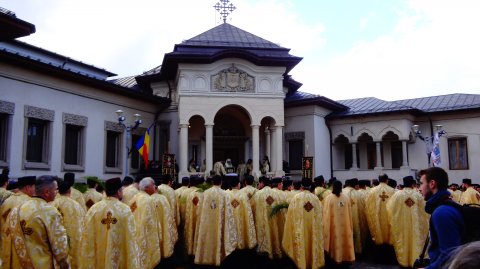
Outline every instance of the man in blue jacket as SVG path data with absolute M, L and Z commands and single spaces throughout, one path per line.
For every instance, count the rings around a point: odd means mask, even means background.
M 433 269 L 440 268 L 448 259 L 451 253 L 454 249 L 462 244 L 462 233 L 464 229 L 464 223 L 463 218 L 459 210 L 451 206 L 445 205 L 446 201 L 451 202 L 450 195 L 448 189 L 448 174 L 442 168 L 436 167 L 433 167 L 420 171 L 420 180 L 421 184 L 420 189 L 426 201 L 425 211 L 431 215 L 430 226 L 430 246 L 428 250 L 428 254 L 431 262 L 427 269 Z

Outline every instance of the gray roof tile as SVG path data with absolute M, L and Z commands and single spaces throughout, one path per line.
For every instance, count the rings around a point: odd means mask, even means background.
M 181 45 L 201 46 L 216 47 L 256 48 L 277 49 L 284 49 L 284 48 L 274 43 L 252 34 L 248 32 L 227 23 L 223 23 L 207 31 L 192 38 L 182 42 Z

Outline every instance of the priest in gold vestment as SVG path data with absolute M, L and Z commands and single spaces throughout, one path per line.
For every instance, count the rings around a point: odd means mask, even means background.
M 8 181 L 8 176 L 5 174 L 0 174 L 0 207 L 6 199 L 14 193 L 6 189 Z
M 185 213 L 185 205 L 186 205 L 184 196 L 183 195 L 184 192 L 189 190 L 189 186 L 190 178 L 188 177 L 183 177 L 181 181 L 181 187 L 178 188 L 174 190 L 177 206 L 179 208 L 180 224 L 180 225 L 184 223 Z
M 460 201 L 462 193 L 463 192 L 458 189 L 459 188 L 458 184 L 454 183 L 449 186 L 448 190 L 451 194 L 451 199 L 457 203 L 460 203 Z
M 86 212 L 84 208 L 77 202 L 69 197 L 72 189 L 70 183 L 67 181 L 60 181 L 58 184 L 59 195 L 56 196 L 55 200 L 50 203 L 59 211 L 59 212 L 62 217 L 69 241 L 69 254 L 71 258 L 71 268 L 74 269 L 78 268 L 79 262 L 81 258 L 80 253 L 80 242 L 81 236 L 83 232 L 83 223 Z
M 55 207 L 47 203 L 54 200 L 57 193 L 57 178 L 52 176 L 42 176 L 37 179 L 35 187 L 35 196 L 24 203 L 20 206 L 13 209 L 8 218 L 5 230 L 6 240 L 11 245 L 5 244 L 2 254 L 2 268 L 70 268 L 67 233 L 63 225 L 62 217 Z
M 413 267 L 414 262 L 419 256 L 421 252 L 428 233 L 428 216 L 425 210 L 425 202 L 423 196 L 411 187 L 416 183 L 412 176 L 408 176 L 404 178 L 404 189 L 394 193 L 387 203 L 387 210 L 389 221 L 391 225 L 391 237 L 398 263 L 403 267 Z
M 271 216 L 272 208 L 280 204 L 286 204 L 286 196 L 281 192 L 273 190 L 270 186 L 269 180 L 264 178 L 265 186 L 260 190 L 256 192 L 252 199 L 253 199 L 252 207 L 254 214 L 255 227 L 257 235 L 257 252 L 261 254 L 263 253 L 267 254 L 270 259 L 277 259 L 282 258 L 282 245 L 283 227 L 279 226 L 284 224 L 284 217 L 286 214 L 287 209 L 281 209 L 281 211 L 273 216 Z
M 245 186 L 239 190 L 244 193 L 245 193 L 250 201 L 253 201 L 251 200 L 255 193 L 256 193 L 257 189 L 253 187 L 254 179 L 255 178 L 251 175 L 246 175 L 244 179 Z
M 140 191 L 130 200 L 130 208 L 134 216 L 136 227 L 136 238 L 138 242 L 139 250 L 139 255 L 144 268 L 151 269 L 158 265 L 161 259 L 160 244 L 162 240 L 162 227 L 158 218 L 158 217 L 154 202 L 150 195 L 156 192 L 156 187 L 152 178 L 146 177 L 139 182 L 139 187 Z
M 187 255 L 195 255 L 195 252 L 198 235 L 198 223 L 200 219 L 200 214 L 201 206 L 203 199 L 203 192 L 200 192 L 197 186 L 203 183 L 203 178 L 197 178 L 190 182 L 191 187 L 190 188 L 191 190 L 186 197 L 185 214 L 184 232 L 185 244 L 186 251 Z
M 173 213 L 171 209 L 167 198 L 163 195 L 158 193 L 155 187 L 155 191 L 149 190 L 148 191 L 154 203 L 155 209 L 159 223 L 162 233 L 160 245 L 160 252 L 162 258 L 167 258 L 173 255 L 175 243 L 177 242 L 178 238 L 178 232 Z
M 146 268 L 141 263 L 139 255 L 139 249 L 136 237 L 136 227 L 134 217 L 129 207 L 120 201 L 122 197 L 122 187 L 120 178 L 113 178 L 106 181 L 106 198 L 92 206 L 86 215 L 84 225 L 85 232 L 82 234 L 81 245 L 81 253 L 80 268 L 85 269 L 120 268 L 124 269 L 139 268 Z
M 316 195 L 308 191 L 312 183 L 307 180 L 303 180 L 303 191 L 293 197 L 290 201 L 286 218 L 284 233 L 282 241 L 282 247 L 285 252 L 294 262 L 299 269 L 319 268 L 323 267 L 325 263 L 324 258 L 324 250 L 323 233 L 317 231 L 323 227 L 322 220 L 323 211 L 321 203 Z
M 369 190 L 365 200 L 366 208 L 366 212 L 367 220 L 372 239 L 376 245 L 391 244 L 390 237 L 390 225 L 388 221 L 388 217 L 386 209 L 386 205 L 390 197 L 394 194 L 395 190 L 391 187 L 387 185 L 388 177 L 385 173 L 379 176 L 379 185 Z
M 332 193 L 326 197 L 323 203 L 323 224 L 324 246 L 325 251 L 334 262 L 338 264 L 345 263 L 353 263 L 355 259 L 353 236 L 353 226 L 351 214 L 351 207 L 350 200 L 346 196 L 342 194 L 342 184 L 339 180 L 333 183 Z
M 346 196 L 350 199 L 351 209 L 352 214 L 353 234 L 354 241 L 355 253 L 359 254 L 363 252 L 362 232 L 360 226 L 360 219 L 359 204 L 360 204 L 359 200 L 361 199 L 360 194 L 355 188 L 358 184 L 358 180 L 356 177 L 346 181 L 346 186 L 342 192 Z
M 122 202 L 123 202 L 128 205 L 130 204 L 130 200 L 139 192 L 139 183 L 141 179 L 140 177 L 137 177 L 134 182 L 128 185 L 123 187 L 122 196 L 123 194 Z M 124 177 L 124 181 L 128 182 L 132 179 L 125 179 Z
M 19 191 L 9 196 L 0 207 L 0 243 L 3 239 L 5 234 L 4 229 L 5 224 L 9 215 L 13 208 L 17 207 L 28 201 L 31 197 L 35 195 L 35 188 L 36 176 L 27 176 L 25 177 L 18 178 L 18 185 Z M 3 242 L 0 246 L 0 253 L 2 253 Z
M 75 174 L 70 172 L 64 174 L 64 181 L 68 183 L 71 187 L 70 189 L 70 193 L 69 197 L 77 202 L 81 205 L 85 212 L 87 211 L 86 203 L 84 197 L 84 195 L 78 190 L 74 188 L 73 188 L 75 181 Z
M 103 199 L 103 195 L 96 190 L 97 183 L 95 180 L 88 178 L 87 181 L 88 188 L 86 192 L 82 195 L 84 195 L 85 204 L 87 208 L 87 210 L 96 203 L 102 200 Z
M 230 177 L 230 183 L 233 189 L 227 192 L 230 197 L 231 204 L 233 208 L 233 217 L 235 221 L 236 230 L 237 234 L 237 249 L 251 249 L 255 247 L 257 243 L 255 228 L 252 210 L 248 197 L 246 193 L 240 191 L 240 181 L 238 176 L 236 177 Z
M 158 191 L 165 196 L 166 196 L 170 204 L 173 214 L 174 212 L 175 221 L 177 226 L 180 225 L 181 220 L 180 217 L 180 212 L 177 203 L 174 189 L 171 187 L 172 183 L 172 179 L 170 175 L 167 174 L 162 176 L 162 184 L 158 186 Z
M 478 191 L 473 188 L 471 179 L 466 178 L 462 180 L 464 191 L 461 196 L 460 200 L 460 204 L 464 205 L 465 204 L 480 204 L 480 195 Z
M 314 194 L 321 200 L 319 201 L 323 201 L 325 197 L 329 195 L 331 192 L 331 190 L 325 187 L 325 180 L 323 176 L 324 175 L 321 175 L 314 178 L 314 187 L 315 185 Z
M 229 196 L 225 191 L 220 188 L 222 181 L 221 176 L 214 176 L 212 180 L 214 185 L 203 193 L 203 200 L 200 209 L 200 219 L 198 225 L 198 243 L 196 247 L 194 260 L 195 264 L 220 266 L 223 259 L 234 251 L 237 245 L 237 236 L 234 218 L 233 217 L 233 210 Z

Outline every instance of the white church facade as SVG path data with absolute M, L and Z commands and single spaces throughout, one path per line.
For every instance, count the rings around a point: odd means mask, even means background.
M 204 160 L 207 171 L 211 170 L 215 162 L 230 158 L 234 165 L 252 159 L 254 175 L 260 175 L 260 162 L 267 155 L 270 160 L 272 177 L 288 174 L 299 179 L 302 156 L 314 156 L 314 176 L 321 175 L 325 177 L 372 179 L 384 172 L 395 179 L 414 174 L 430 164 L 426 153 L 432 149 L 412 131 L 412 126 L 417 125 L 422 134 L 429 137 L 437 131 L 446 131 L 439 139 L 441 165 L 456 183 L 466 177 L 478 180 L 480 169 L 476 166 L 480 161 L 480 95 L 457 94 L 393 101 L 385 101 L 375 98 L 364 98 L 334 101 L 326 97 L 298 91 L 301 85 L 288 74 L 302 59 L 290 54 L 289 50 L 229 24 L 224 23 L 175 46 L 172 52 L 166 53 L 162 64 L 140 75 L 115 79 L 113 73 L 17 40 L 15 38 L 33 33 L 34 26 L 5 12 L 0 14 L 0 34 L 5 37 L 0 40 L 0 168 L 9 167 L 11 177 L 46 174 L 61 175 L 66 172 L 75 172 L 79 178 L 83 176 L 97 176 L 102 179 L 136 173 L 141 170 L 141 159 L 133 148 L 136 140 L 150 127 L 150 160 L 159 162 L 163 153 L 176 154 L 179 178 L 191 174 L 188 170 L 189 161 L 194 158 L 199 166 Z M 141 113 L 142 125 L 131 132 L 131 139 L 126 139 L 129 130 L 118 124 L 117 110 L 123 110 L 128 126 L 134 122 L 132 115 Z

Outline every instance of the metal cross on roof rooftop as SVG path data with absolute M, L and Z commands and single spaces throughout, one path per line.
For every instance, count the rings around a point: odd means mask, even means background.
M 223 18 L 223 22 L 226 23 L 226 19 L 228 15 L 232 13 L 236 8 L 229 0 L 221 0 L 214 6 L 213 6 L 220 14 Z

